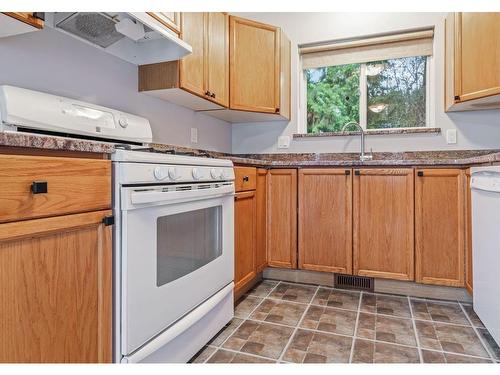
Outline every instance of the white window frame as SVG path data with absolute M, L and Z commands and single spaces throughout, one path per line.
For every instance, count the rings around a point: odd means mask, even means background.
M 434 63 L 433 56 L 426 56 L 427 60 L 426 65 L 426 122 L 424 126 L 410 128 L 406 127 L 390 128 L 391 130 L 412 129 L 419 129 L 433 127 L 434 111 L 434 102 L 432 96 L 431 86 L 434 81 L 434 69 L 431 69 L 431 65 Z M 367 129 L 367 115 L 368 111 L 367 102 L 367 90 L 365 89 L 367 84 L 366 67 L 366 63 L 361 63 L 360 68 L 359 91 L 360 89 L 359 112 L 359 125 L 369 133 L 371 131 L 378 131 L 381 129 Z M 300 65 L 299 96 L 299 114 L 301 119 L 298 123 L 298 133 L 303 134 L 307 134 L 307 78 L 301 63 Z

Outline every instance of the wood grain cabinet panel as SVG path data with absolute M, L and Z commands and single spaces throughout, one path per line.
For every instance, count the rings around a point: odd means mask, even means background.
M 350 169 L 300 169 L 298 179 L 298 261 L 300 269 L 331 272 L 352 273 L 352 174 Z
M 255 167 L 241 167 L 237 166 L 239 167 L 234 167 L 235 177 L 235 191 L 237 192 L 255 190 L 257 182 L 257 171 Z
M 181 34 L 183 40 L 192 46 L 192 53 L 181 59 L 179 68 L 180 86 L 181 88 L 199 96 L 205 96 L 205 75 L 206 63 L 205 34 L 206 28 L 205 24 L 206 20 L 206 14 L 201 12 L 181 13 Z
M 229 106 L 229 16 L 225 13 L 187 12 L 180 15 L 180 26 L 181 38 L 191 46 L 193 50 L 191 54 L 179 60 L 139 66 L 139 91 L 152 95 L 195 110 L 218 110 Z
M 112 266 L 111 226 L 105 226 L 102 221 L 111 211 L 94 212 L 0 224 L 0 362 L 52 363 L 57 362 L 78 363 L 111 362 L 112 349 L 111 308 L 112 299 L 111 290 Z
M 416 249 L 416 282 L 459 287 L 464 287 L 465 227 L 465 211 L 466 199 L 464 190 L 465 184 L 465 171 L 458 169 L 418 169 L 416 180 L 415 219 L 416 235 L 415 239 Z
M 60 157 L 29 156 L 21 155 L 0 155 L 0 222 L 4 222 L 52 216 L 111 208 L 111 162 L 107 160 L 96 160 Z M 32 190 L 33 182 L 46 182 L 47 192 L 35 194 Z
M 466 256 L 465 261 L 466 265 L 466 269 L 465 286 L 469 293 L 473 294 L 473 264 L 472 241 L 472 216 L 471 197 L 471 193 L 470 182 L 471 176 L 470 169 L 466 169 L 466 183 L 465 190 L 467 198 L 466 207 L 466 222 L 465 220 L 466 227 L 465 234 L 466 238 L 465 242 L 466 250 Z
M 363 169 L 354 171 L 353 184 L 353 258 L 354 274 L 365 276 L 403 280 L 414 280 L 414 180 L 413 169 Z
M 256 212 L 257 237 L 256 252 L 256 272 L 259 273 L 267 266 L 267 177 L 268 171 L 260 167 L 257 171 L 256 192 Z
M 149 15 L 165 26 L 176 34 L 180 34 L 180 12 L 147 12 Z
M 17 20 L 25 23 L 38 29 L 43 29 L 44 25 L 44 20 L 43 20 L 38 17 L 37 16 L 36 12 L 1 12 L 4 14 Z
M 236 193 L 235 198 L 235 251 L 235 293 L 238 293 L 242 287 L 243 287 L 256 276 L 256 254 L 257 238 L 256 215 L 256 196 L 255 191 L 244 192 Z
M 273 267 L 290 268 L 297 268 L 297 169 L 271 169 L 268 175 L 268 215 L 267 232 L 268 240 L 267 245 L 268 265 Z
M 445 109 L 449 111 L 458 110 L 472 110 L 500 108 L 500 62 L 500 13 L 490 12 L 488 13 L 450 13 L 446 19 L 445 66 Z

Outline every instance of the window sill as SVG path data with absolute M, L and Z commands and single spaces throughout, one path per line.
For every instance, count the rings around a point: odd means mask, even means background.
M 364 134 L 370 136 L 373 135 L 395 135 L 418 134 L 441 134 L 441 128 L 429 127 L 422 127 L 420 128 L 408 128 L 388 129 L 384 129 L 366 130 Z M 335 132 L 313 133 L 297 133 L 292 135 L 294 139 L 306 138 L 329 137 L 355 136 L 361 133 L 358 131 L 347 131 L 345 132 Z

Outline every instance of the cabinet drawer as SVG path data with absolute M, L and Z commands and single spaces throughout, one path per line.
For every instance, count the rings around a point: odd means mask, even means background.
M 111 162 L 107 160 L 97 160 L 74 158 L 9 155 L 0 155 L 0 222 L 5 222 L 105 209 L 111 208 Z
M 256 168 L 252 167 L 234 167 L 235 177 L 235 188 L 236 192 L 254 190 L 256 189 Z

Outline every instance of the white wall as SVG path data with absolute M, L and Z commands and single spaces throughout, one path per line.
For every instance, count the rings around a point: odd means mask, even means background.
M 481 111 L 446 114 L 443 109 L 444 41 L 444 13 L 241 13 L 237 15 L 281 27 L 292 41 L 292 105 L 293 115 L 291 122 L 274 122 L 254 124 L 233 124 L 232 143 L 233 153 L 314 152 L 359 152 L 359 137 L 304 138 L 293 140 L 290 149 L 277 150 L 277 138 L 281 135 L 290 135 L 297 133 L 299 117 L 298 86 L 299 71 L 297 45 L 334 39 L 352 37 L 435 25 L 434 54 L 431 65 L 431 104 L 434 108 L 430 126 L 440 127 L 443 132 L 439 135 L 391 135 L 367 136 L 366 145 L 368 149 L 372 147 L 374 151 L 396 151 L 500 148 L 500 110 Z M 445 135 L 447 129 L 457 129 L 457 144 L 450 145 L 446 144 Z
M 163 143 L 201 148 L 225 152 L 231 152 L 231 125 L 224 122 L 137 92 L 137 67 L 64 34 L 47 28 L 42 31 L 0 39 L 0 84 L 7 84 L 69 97 L 113 108 L 148 118 L 152 125 L 154 141 Z M 190 127 L 197 127 L 199 143 L 195 144 L 190 143 Z

